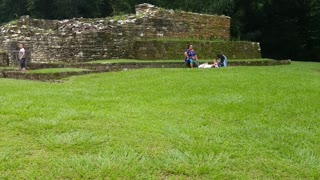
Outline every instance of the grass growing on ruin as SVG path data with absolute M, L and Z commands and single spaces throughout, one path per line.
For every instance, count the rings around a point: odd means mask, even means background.
M 103 64 L 120 63 L 140 63 L 153 62 L 157 63 L 170 62 L 183 62 L 183 60 L 143 60 L 127 59 L 107 59 L 105 60 L 98 60 L 86 62 L 86 63 L 91 64 Z
M 86 69 L 74 68 L 45 68 L 47 69 L 43 69 L 31 70 L 27 71 L 28 74 L 45 74 L 56 73 L 71 72 L 75 72 L 90 71 Z
M 14 70 L 15 68 L 14 67 L 0 66 L 0 70 Z
M 182 60 L 143 60 L 125 59 L 114 59 L 100 60 L 90 61 L 85 63 L 94 64 L 103 64 L 120 63 L 144 63 L 149 62 L 162 63 L 175 62 L 175 63 L 179 62 L 183 63 L 184 61 L 182 57 Z M 273 61 L 273 59 L 268 59 L 262 58 L 260 59 L 231 59 L 227 61 L 232 62 L 236 62 L 241 61 L 254 62 L 269 61 Z M 200 59 L 199 62 L 201 63 L 208 62 L 212 62 L 212 59 Z
M 56 84 L 6 79 L 0 79 L 0 179 L 318 179 L 320 175 L 320 93 L 320 63 L 294 63 L 289 66 L 259 67 L 235 67 L 216 69 L 147 69 L 87 75 L 74 77 L 62 84 Z
M 207 40 L 201 40 L 193 38 L 183 38 L 175 39 L 177 38 L 172 38 L 160 37 L 162 38 L 157 38 L 151 39 L 153 38 L 146 40 L 142 40 L 145 41 L 159 41 L 172 42 L 170 41 L 175 42 L 186 42 L 187 44 L 190 43 L 208 42 L 225 42 L 225 40 L 219 39 L 213 39 L 209 41 Z

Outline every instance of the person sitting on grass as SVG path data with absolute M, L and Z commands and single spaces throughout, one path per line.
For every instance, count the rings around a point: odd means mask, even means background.
M 196 67 L 200 66 L 199 65 L 198 59 L 196 53 L 193 48 L 193 45 L 189 45 L 187 50 L 186 50 L 184 54 L 185 56 L 185 62 L 190 65 L 190 68 Z
M 225 55 L 219 54 L 217 55 L 218 61 L 218 66 L 221 67 L 227 67 L 227 57 Z

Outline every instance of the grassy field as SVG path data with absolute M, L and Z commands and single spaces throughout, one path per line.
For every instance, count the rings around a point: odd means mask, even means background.
M 233 67 L 217 69 L 144 69 L 128 71 L 97 74 L 73 77 L 61 84 L 55 84 L 5 79 L 0 79 L 0 179 L 116 179 L 253 179 L 320 179 L 320 63 L 297 63 L 287 66 L 261 67 Z

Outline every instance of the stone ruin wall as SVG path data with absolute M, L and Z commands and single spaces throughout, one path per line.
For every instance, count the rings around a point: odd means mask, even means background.
M 9 64 L 9 60 L 7 55 L 6 52 L 0 51 L 0 66 L 8 66 Z
M 28 61 L 39 63 L 46 62 L 77 62 L 101 59 L 106 59 L 123 58 L 130 59 L 135 58 L 134 54 L 134 45 L 137 40 L 142 40 L 162 38 L 175 39 L 217 40 L 230 40 L 230 17 L 224 16 L 204 15 L 200 14 L 161 9 L 149 4 L 136 5 L 136 15 L 129 15 L 121 17 L 90 19 L 81 18 L 64 20 L 46 20 L 32 19 L 27 16 L 22 17 L 16 22 L 0 27 L 0 48 L 6 51 L 11 63 L 16 62 L 18 49 L 17 44 L 23 42 L 28 53 L 27 56 Z
M 136 59 L 145 60 L 155 60 L 160 59 L 164 60 L 181 59 L 185 58 L 182 55 L 188 44 L 192 44 L 197 51 L 197 55 L 200 60 L 204 60 L 211 59 L 215 58 L 217 54 L 223 53 L 225 55 L 230 59 L 257 59 L 261 58 L 260 44 L 255 42 L 235 41 L 194 41 L 182 40 L 178 41 L 166 40 L 144 40 L 140 41 L 136 41 L 134 51 Z

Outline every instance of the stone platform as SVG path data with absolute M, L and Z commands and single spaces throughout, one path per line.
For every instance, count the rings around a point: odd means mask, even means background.
M 14 71 L 11 69 L 4 70 L 0 70 L 0 78 L 7 78 L 20 79 L 31 80 L 48 81 L 52 81 L 76 75 L 82 75 L 95 73 L 110 72 L 129 70 L 139 69 L 144 68 L 187 68 L 186 64 L 183 62 L 126 62 L 122 63 L 113 63 L 101 64 L 97 63 L 97 64 L 84 63 L 62 64 L 38 63 L 33 63 L 28 65 L 28 68 L 34 70 L 38 69 L 59 68 L 71 68 L 88 69 L 78 72 L 65 72 L 36 74 L 28 73 L 25 74 L 18 71 Z M 257 61 L 229 61 L 228 64 L 230 66 L 268 66 L 283 65 L 287 65 L 291 64 L 291 60 L 284 60 L 280 61 L 272 60 L 261 60 Z

